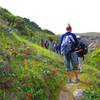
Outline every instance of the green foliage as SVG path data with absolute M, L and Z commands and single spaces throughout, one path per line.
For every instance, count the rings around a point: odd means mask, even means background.
M 24 100 L 26 99 L 26 95 L 31 95 L 31 100 L 48 100 L 49 98 L 53 100 L 55 100 L 56 99 L 58 94 L 57 94 L 61 86 L 63 85 L 64 74 L 64 69 L 62 69 L 63 64 L 60 56 L 47 50 L 42 48 L 37 45 L 30 42 L 29 41 L 13 32 L 9 34 L 0 32 L 0 37 L 0 78 L 0 99 L 8 100 L 9 99 L 13 96 L 13 99 L 17 99 L 17 100 L 21 99 Z M 56 62 L 57 60 L 58 62 L 58 63 Z M 6 61 L 7 63 L 4 62 Z M 62 85 L 61 84 L 62 81 Z
M 54 34 L 54 33 L 46 29 L 42 31 L 45 31 L 43 32 L 50 34 Z
M 29 19 L 25 18 L 24 17 L 24 21 L 28 24 L 26 25 L 34 31 L 39 29 L 40 31 L 41 29 L 35 22 L 31 22 Z
M 35 41 L 33 42 L 37 44 L 40 45 L 40 40 L 43 39 L 45 40 L 46 39 L 48 40 L 52 38 L 53 39 L 55 39 L 55 37 L 54 33 L 46 29 L 47 30 L 42 30 L 41 27 L 34 22 L 29 20 L 30 19 L 19 17 L 20 16 L 15 16 L 11 14 L 8 10 L 1 8 L 0 9 L 0 22 L 2 19 L 3 23 L 1 24 L 0 25 L 0 32 L 5 32 L 9 33 L 10 31 L 6 31 L 10 29 L 12 31 L 13 30 L 15 31 L 16 29 L 16 32 L 22 36 L 26 37 L 28 40 Z
M 93 88 L 86 89 L 84 93 L 84 100 L 99 100 L 100 98 L 99 92 L 98 92 L 92 87 Z
M 48 40 L 57 40 L 58 42 L 59 35 L 57 38 L 51 31 L 47 30 L 42 30 L 35 22 L 31 22 L 29 19 L 18 17 L 20 16 L 15 16 L 10 13 L 5 9 L 0 8 L 0 99 L 3 100 L 12 100 L 11 98 L 13 95 L 13 99 L 20 100 L 25 100 L 26 98 L 26 94 L 31 94 L 31 100 L 48 100 L 48 99 L 52 100 L 56 100 L 58 95 L 57 93 L 58 93 L 62 86 L 65 79 L 65 69 L 61 66 L 63 66 L 63 62 L 62 57 L 52 52 L 42 48 L 39 45 L 41 39 Z M 81 74 L 80 76 L 82 80 L 87 86 L 92 85 L 97 88 L 90 90 L 86 90 L 86 99 L 84 100 L 93 100 L 90 98 L 94 98 L 94 100 L 98 100 L 98 96 L 97 96 L 99 89 L 100 83 L 99 78 L 100 80 L 100 74 L 98 70 L 100 65 L 100 49 L 97 49 L 87 55 L 85 61 L 88 65 L 85 70 L 86 73 Z M 34 40 L 34 44 L 29 40 Z
M 100 95 L 100 66 L 99 68 L 100 64 L 99 66 L 100 60 L 100 49 L 97 49 L 93 51 L 88 53 L 85 57 L 84 68 L 84 72 L 82 73 L 80 73 L 80 77 L 81 83 L 76 87 L 79 88 L 80 88 L 84 90 L 85 91 L 84 96 L 84 100 L 99 100 L 100 98 L 99 93 Z
M 100 69 L 99 65 L 100 67 L 100 49 L 97 49 L 93 51 L 88 54 L 88 56 L 86 56 L 86 61 L 85 59 L 86 63 L 87 63 L 92 66 L 98 68 L 96 69 Z

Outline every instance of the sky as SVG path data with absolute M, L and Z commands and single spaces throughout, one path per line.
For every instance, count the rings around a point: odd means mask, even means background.
M 7 9 L 13 14 L 17 16 L 19 16 L 27 18 L 36 23 L 43 29 L 47 29 L 55 33 L 56 34 L 61 34 L 65 32 L 66 31 L 66 27 L 69 22 L 72 27 L 72 32 L 76 33 L 93 32 L 100 32 L 100 0 L 0 0 L 0 6 Z

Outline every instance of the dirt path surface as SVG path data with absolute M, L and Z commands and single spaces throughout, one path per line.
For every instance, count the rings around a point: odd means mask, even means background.
M 65 84 L 61 91 L 59 95 L 58 100 L 76 100 L 74 98 L 71 90 L 73 90 L 71 89 L 76 87 L 76 84 L 70 83 L 72 84 Z
M 68 93 L 63 91 L 62 90 L 59 96 L 59 99 L 57 100 L 69 100 Z

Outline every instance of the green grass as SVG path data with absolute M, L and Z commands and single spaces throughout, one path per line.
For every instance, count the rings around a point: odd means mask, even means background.
M 4 57 L 3 58 L 4 54 L 0 56 L 1 66 L 3 67 L 0 67 L 0 93 L 1 99 L 8 100 L 6 99 L 13 98 L 18 100 L 21 99 L 26 99 L 25 93 L 26 94 L 32 93 L 31 99 L 34 100 L 38 99 L 39 100 L 48 100 L 48 98 L 52 98 L 50 99 L 55 100 L 57 97 L 60 90 L 64 82 L 65 75 L 64 77 L 65 72 L 64 70 L 62 57 L 50 51 L 40 47 L 38 45 L 34 44 L 23 38 L 19 36 L 15 33 L 11 34 L 11 36 L 6 34 L 4 35 L 2 35 L 1 41 L 4 41 L 6 44 L 2 43 L 2 48 L 0 48 L 1 52 L 4 52 L 5 49 L 5 53 L 11 60 L 6 59 L 7 63 L 8 61 L 7 68 L 6 67 L 3 63 L 6 56 Z M 13 55 L 13 51 L 15 54 L 17 55 Z M 14 49 L 15 51 L 11 50 Z M 5 40 L 6 37 L 6 41 L 3 40 Z M 8 73 L 7 71 L 8 69 Z M 4 73 L 1 73 L 2 72 Z M 62 85 L 61 84 L 62 82 Z
M 99 96 L 100 92 L 100 72 L 99 68 L 100 70 L 99 66 L 95 65 L 100 61 L 100 54 L 99 56 L 100 52 L 100 49 L 96 49 L 98 50 L 94 50 L 93 52 L 88 53 L 88 56 L 87 54 L 85 58 L 84 73 L 80 73 L 80 77 L 81 83 L 77 85 L 76 89 L 77 88 L 80 88 L 84 90 L 85 92 L 85 96 L 84 100 L 99 100 L 100 98 L 100 94 Z
M 15 33 L 10 34 L 12 35 L 1 33 L 0 41 L 0 50 L 2 54 L 0 54 L 0 99 L 9 100 L 7 99 L 13 98 L 17 100 L 24 99 L 22 100 L 26 99 L 26 94 L 32 93 L 31 100 L 48 100 L 49 97 L 52 100 L 57 100 L 59 94 L 62 88 L 66 81 L 66 74 L 63 61 L 63 57 L 54 53 L 35 44 L 29 41 Z M 80 78 L 82 82 L 75 87 L 75 89 L 77 88 L 81 88 L 84 90 L 86 90 L 86 98 L 94 96 L 94 98 L 97 98 L 93 95 L 95 94 L 96 93 L 97 95 L 99 91 L 100 93 L 100 87 L 99 89 L 100 83 L 100 71 L 97 65 L 97 64 L 99 61 L 99 50 L 95 50 L 87 55 L 85 58 L 85 64 L 84 69 L 85 67 L 84 73 L 80 74 Z M 5 61 L 9 64 L 4 65 L 4 61 Z M 96 92 L 94 94 L 91 92 L 94 91 Z M 92 91 L 90 88 L 92 87 Z M 6 59 L 9 58 L 10 60 Z

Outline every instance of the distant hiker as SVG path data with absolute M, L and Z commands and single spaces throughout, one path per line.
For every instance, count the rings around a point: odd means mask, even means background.
M 56 46 L 57 52 L 57 53 L 61 55 L 59 44 L 58 42 L 57 44 L 57 48 Z
M 40 42 L 41 47 L 43 47 L 44 49 L 45 45 L 44 40 L 42 38 Z
M 53 43 L 53 51 L 57 53 L 57 42 L 55 40 Z
M 49 39 L 49 50 L 53 51 L 53 39 Z
M 47 48 L 49 48 L 49 43 L 46 39 L 45 44 L 45 48 L 49 49 Z
M 79 42 L 76 48 L 76 51 L 78 55 L 78 65 L 80 69 L 80 72 L 83 72 L 84 60 L 84 56 L 87 52 L 87 49 L 85 43 L 84 44 L 81 40 L 81 37 L 78 35 L 76 36 Z
M 67 25 L 66 30 L 67 32 L 61 36 L 60 42 L 58 48 L 60 48 L 61 52 L 61 53 L 64 57 L 64 61 L 66 66 L 67 74 L 68 82 L 71 83 L 72 82 L 71 75 L 71 71 L 70 73 L 71 69 L 71 64 L 72 64 L 74 71 L 75 78 L 75 82 L 78 83 L 80 81 L 78 77 L 78 57 L 76 51 L 75 53 L 75 49 L 78 43 L 78 41 L 75 34 L 73 32 L 72 34 L 72 29 L 70 25 L 68 23 L 68 27 Z

